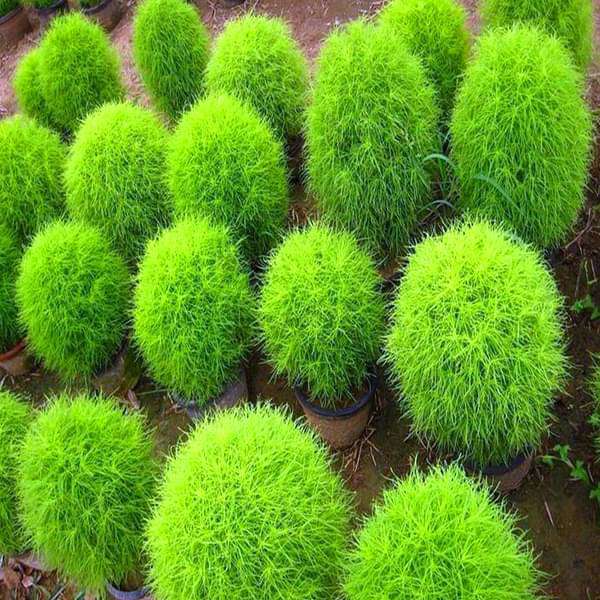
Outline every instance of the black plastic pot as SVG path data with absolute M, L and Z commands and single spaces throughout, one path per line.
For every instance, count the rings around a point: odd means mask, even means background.
M 128 591 L 121 590 L 115 587 L 111 584 L 107 582 L 106 588 L 110 595 L 116 600 L 141 600 L 149 594 L 149 590 L 147 588 L 143 587 L 136 590 Z
M 506 493 L 517 489 L 529 472 L 533 461 L 534 453 L 529 451 L 518 455 L 507 464 L 501 465 L 490 465 L 483 467 L 478 467 L 472 463 L 468 462 L 463 463 L 466 471 L 472 474 L 480 475 L 487 479 L 499 492 Z
M 58 0 L 54 4 L 48 7 L 40 8 L 35 7 L 35 11 L 39 17 L 43 17 L 47 18 L 52 16 L 57 13 L 61 12 L 65 12 L 69 9 L 68 5 L 67 0 Z
M 0 16 L 0 49 L 4 49 L 17 44 L 31 28 L 26 12 L 20 5 L 7 14 Z
M 101 0 L 98 4 L 86 8 L 82 8 L 82 11 L 87 17 L 101 25 L 105 30 L 110 31 L 118 24 L 122 14 L 122 8 L 119 0 Z

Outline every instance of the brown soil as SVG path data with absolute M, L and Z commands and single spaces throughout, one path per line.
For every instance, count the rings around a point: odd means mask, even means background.
M 562 600 L 600 600 L 600 506 L 588 498 L 588 490 L 580 482 L 572 481 L 567 467 L 557 465 L 552 468 L 538 460 L 522 488 L 506 497 L 507 504 L 517 512 L 539 556 L 539 565 L 551 576 L 547 588 L 548 594 Z M 404 475 L 415 460 L 424 466 L 437 457 L 411 436 L 408 422 L 400 417 L 391 391 L 382 389 L 377 400 L 377 408 L 364 437 L 352 448 L 336 455 L 336 461 L 349 485 L 355 492 L 359 510 L 367 513 L 391 477 Z M 573 364 L 571 381 L 566 393 L 557 399 L 552 436 L 546 442 L 541 454 L 548 452 L 556 444 L 569 444 L 572 458 L 584 460 L 595 483 L 600 482 L 600 465 L 595 464 L 591 429 L 587 422 L 591 409 L 591 400 L 584 385 L 590 374 L 591 354 L 600 351 L 600 320 L 591 320 L 589 310 L 578 314 L 568 309 L 567 321 L 570 356 Z M 362 15 L 371 15 L 381 7 L 382 1 L 350 0 L 248 0 L 245 5 L 231 9 L 223 8 L 218 0 L 197 0 L 204 20 L 213 32 L 218 32 L 226 20 L 248 10 L 283 16 L 291 23 L 295 35 L 312 62 L 323 39 L 332 26 Z M 568 307 L 589 293 L 596 305 L 600 305 L 600 218 L 594 207 L 599 200 L 600 152 L 596 152 L 591 170 L 588 203 L 572 242 L 549 258 Z M 128 401 L 134 407 L 139 404 L 155 428 L 158 454 L 165 455 L 190 427 L 190 420 L 174 407 L 165 391 L 159 389 L 147 378 L 143 378 Z M 279 404 L 287 404 L 297 418 L 303 414 L 292 392 L 283 381 L 275 379 L 260 357 L 256 356 L 249 368 L 249 389 L 251 401 L 269 397 Z M 127 4 L 123 19 L 110 35 L 123 58 L 123 70 L 130 97 L 145 104 L 147 100 L 133 65 L 131 55 L 131 30 L 133 7 Z M 10 81 L 19 58 L 37 43 L 40 34 L 33 32 L 15 50 L 0 55 L 0 116 L 17 112 Z M 63 389 L 56 378 L 39 369 L 30 376 L 15 381 L 5 380 L 4 386 L 29 394 L 36 405 L 42 405 L 47 394 Z M 29 585 L 20 588 L 19 597 L 34 597 L 37 584 L 53 592 L 58 584 L 55 577 L 26 567 L 19 577 Z M 296 186 L 290 222 L 303 221 L 308 208 L 301 186 Z M 588 97 L 596 112 L 600 106 L 600 75 L 596 64 L 590 72 Z M 474 11 L 475 0 L 463 0 L 469 10 L 471 26 L 477 31 L 478 23 Z M 600 36 L 600 0 L 595 0 L 597 28 Z M 0 597 L 10 598 L 7 588 L 0 583 Z M 73 598 L 74 591 L 68 588 L 58 597 Z

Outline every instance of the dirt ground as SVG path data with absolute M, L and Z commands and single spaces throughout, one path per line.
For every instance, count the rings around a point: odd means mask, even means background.
M 517 511 L 539 557 L 539 566 L 550 575 L 546 590 L 549 596 L 563 600 L 600 600 L 600 504 L 590 499 L 586 485 L 571 478 L 570 469 L 562 463 L 551 467 L 539 458 L 522 488 L 505 499 L 509 507 Z M 594 318 L 592 305 L 600 306 L 600 218 L 595 208 L 599 199 L 600 153 L 596 152 L 591 169 L 587 206 L 571 242 L 548 257 L 566 301 L 569 352 L 572 363 L 572 378 L 567 392 L 557 399 L 552 433 L 539 456 L 550 453 L 556 444 L 568 445 L 570 460 L 581 460 L 594 483 L 600 482 L 600 466 L 594 462 L 591 429 L 587 421 L 591 412 L 591 400 L 584 386 L 590 374 L 591 355 L 600 351 L 600 318 Z M 391 476 L 403 476 L 415 459 L 424 465 L 435 456 L 410 436 L 408 422 L 399 416 L 392 394 L 384 388 L 379 395 L 378 408 L 365 437 L 352 450 L 336 455 L 336 461 L 348 484 L 356 493 L 359 510 L 367 513 Z M 372 15 L 380 9 L 383 1 L 346 0 L 248 0 L 244 6 L 224 9 L 219 0 L 197 0 L 204 22 L 216 34 L 226 20 L 250 10 L 286 18 L 310 60 L 314 61 L 323 38 L 333 26 L 362 15 Z M 187 417 L 174 409 L 166 392 L 155 387 L 147 378 L 143 378 L 130 401 L 140 406 L 156 429 L 157 451 L 163 455 L 191 427 Z M 248 368 L 251 398 L 272 398 L 275 402 L 288 404 L 297 416 L 301 414 L 292 394 L 284 381 L 274 380 L 260 355 L 256 355 Z M 77 592 L 63 586 L 53 575 L 38 571 L 34 566 L 21 566 L 18 597 L 43 598 L 74 598 Z M 123 18 L 111 36 L 122 57 L 124 75 L 131 98 L 143 104 L 147 101 L 131 59 L 131 29 L 134 6 L 128 4 Z M 0 116 L 14 113 L 17 109 L 10 82 L 18 59 L 37 43 L 40 34 L 32 33 L 14 50 L 0 55 Z M 39 369 L 29 377 L 4 383 L 7 387 L 28 393 L 36 404 L 42 404 L 46 395 L 62 388 L 54 377 Z M 596 61 L 589 74 L 588 97 L 596 113 L 600 107 L 600 75 Z M 465 0 L 473 30 L 479 29 L 473 0 Z M 296 193 L 296 212 L 301 214 L 307 208 L 301 186 Z M 570 309 L 576 301 L 590 296 L 589 308 L 577 311 Z M 600 0 L 594 0 L 596 4 L 597 38 L 600 38 Z M 5 598 L 12 597 L 4 585 Z

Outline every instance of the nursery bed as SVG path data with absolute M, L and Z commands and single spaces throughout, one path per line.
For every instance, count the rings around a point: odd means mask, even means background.
M 539 459 L 521 489 L 507 496 L 508 504 L 517 510 L 540 558 L 538 563 L 551 577 L 546 588 L 550 595 L 563 600 L 600 600 L 600 503 L 588 498 L 588 488 L 579 481 L 573 481 L 568 467 L 558 462 L 552 467 Z M 592 319 L 592 309 L 572 310 L 575 301 L 590 295 L 593 304 L 600 307 L 600 218 L 597 209 L 600 161 L 597 156 L 593 163 L 588 202 L 573 241 L 548 257 L 561 290 L 566 297 L 569 352 L 573 365 L 569 388 L 556 402 L 552 437 L 546 440 L 541 454 L 550 453 L 556 444 L 569 445 L 571 460 L 583 460 L 596 485 L 600 480 L 600 465 L 594 463 L 591 429 L 587 422 L 591 411 L 591 400 L 584 387 L 590 373 L 591 353 L 600 352 L 600 318 Z M 336 461 L 350 487 L 355 491 L 360 511 L 366 514 L 391 476 L 405 474 L 416 459 L 423 465 L 436 458 L 414 438 L 409 437 L 408 422 L 400 417 L 390 390 L 382 388 L 378 400 L 378 409 L 364 437 L 350 450 L 336 455 Z M 206 25 L 218 31 L 226 19 L 253 6 L 261 12 L 283 16 L 291 22 L 295 35 L 312 61 L 315 57 L 322 38 L 334 24 L 378 10 L 383 2 L 360 0 L 248 0 L 245 7 L 224 10 L 217 1 L 198 0 Z M 128 401 L 145 412 L 156 431 L 158 452 L 164 454 L 190 426 L 189 418 L 174 408 L 167 394 L 144 377 Z M 273 398 L 275 402 L 289 405 L 297 416 L 302 415 L 293 394 L 284 381 L 273 379 L 261 356 L 255 354 L 249 368 L 250 399 Z M 133 6 L 128 6 L 123 18 L 111 36 L 123 58 L 123 67 L 130 97 L 146 102 L 139 80 L 133 69 L 131 57 L 131 29 Z M 17 62 L 36 42 L 38 34 L 31 34 L 13 52 L 0 54 L 0 117 L 17 111 L 10 81 Z M 47 394 L 63 389 L 55 377 L 39 370 L 28 377 L 13 381 L 6 379 L 3 384 L 7 388 L 25 392 L 39 404 Z M 295 191 L 290 221 L 303 221 L 310 208 L 310 200 L 299 185 Z M 591 70 L 589 97 L 596 113 L 600 105 L 600 77 L 595 63 Z M 52 592 L 58 584 L 52 574 L 44 574 L 38 583 Z M 78 594 L 68 588 L 57 597 L 72 598 Z M 599 32 L 600 0 L 596 0 L 597 39 Z M 463 0 L 472 13 L 475 0 Z M 33 597 L 35 586 L 30 584 L 29 597 Z

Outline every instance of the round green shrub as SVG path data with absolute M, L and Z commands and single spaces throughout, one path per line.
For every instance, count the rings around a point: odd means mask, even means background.
M 105 236 L 128 262 L 133 264 L 143 253 L 147 239 L 154 236 L 160 227 L 168 224 L 171 207 L 164 179 L 167 137 L 166 131 L 153 114 L 144 109 L 128 103 L 104 105 L 86 118 L 76 136 L 65 171 L 65 184 L 67 196 L 67 207 L 72 218 L 100 227 Z
M 444 449 L 461 453 L 479 465 L 505 464 L 519 453 L 537 447 L 546 432 L 554 393 L 561 389 L 566 367 L 562 322 L 562 300 L 554 281 L 538 253 L 501 230 L 482 222 L 451 227 L 443 236 L 427 238 L 417 246 L 408 263 L 394 304 L 394 322 L 387 341 L 387 362 L 402 391 L 406 411 L 417 434 L 432 440 Z
M 27 431 L 31 417 L 28 405 L 10 392 L 0 390 L 0 555 L 7 555 L 16 554 L 25 549 L 25 541 L 20 523 L 16 488 L 17 471 L 20 460 L 20 446 Z
M 72 579 L 87 590 L 102 593 L 106 581 L 118 584 L 140 567 L 143 544 L 143 530 L 150 508 L 155 476 L 151 439 L 146 433 L 142 418 L 139 414 L 125 415 L 119 407 L 106 400 L 81 396 L 72 399 L 62 396 L 55 399 L 31 426 L 24 440 L 20 459 L 18 489 L 23 522 L 34 550 L 42 556 L 45 564 Z
M 250 288 L 248 274 L 242 270 L 235 245 L 231 240 L 225 227 L 209 223 L 206 219 L 188 218 L 162 233 L 159 238 L 150 242 L 140 266 L 135 294 L 134 321 L 134 336 L 154 378 L 160 383 L 202 405 L 221 393 L 226 385 L 234 379 L 250 347 L 254 314 L 254 301 Z
M 14 10 L 20 6 L 19 0 L 0 0 L 0 17 L 7 15 Z
M 44 224 L 60 216 L 64 210 L 64 197 L 62 177 L 66 154 L 65 148 L 56 134 L 38 124 L 34 120 L 18 115 L 0 121 L 0 222 L 13 232 L 21 244 L 26 244 Z
M 21 251 L 18 243 L 11 231 L 4 225 L 0 223 L 0 275 L 0 355 L 15 345 L 21 336 L 21 330 L 18 319 L 18 313 L 15 296 L 15 286 L 21 255 Z
M 212 420 L 201 423 L 167 466 L 157 505 L 147 530 L 151 585 L 157 597 L 166 600 L 187 600 L 191 598 L 209 598 L 213 600 L 271 600 L 275 598 L 290 600 L 318 600 L 335 597 L 350 522 L 350 501 L 340 477 L 332 472 L 329 455 L 310 432 L 298 427 L 281 411 L 263 405 L 253 409 L 247 408 L 223 412 Z
M 575 62 L 582 70 L 586 70 L 592 58 L 594 21 L 593 16 L 593 0 L 546 0 L 542 3 L 537 0 L 483 0 L 481 8 L 482 16 L 486 25 L 493 27 L 500 27 L 509 26 L 515 23 L 523 23 L 538 27 L 549 33 L 559 37 L 570 51 Z
M 256 259 L 265 253 L 281 238 L 287 215 L 288 195 L 284 152 L 281 142 L 275 139 L 268 127 L 251 109 L 232 97 L 224 95 L 211 96 L 199 103 L 183 117 L 172 139 L 167 160 L 167 176 L 177 217 L 192 215 L 207 216 L 230 227 L 233 235 L 240 240 L 244 255 L 250 259 Z
M 27 332 L 28 346 L 46 365 L 66 379 L 71 380 L 79 376 L 86 378 L 108 363 L 118 350 L 125 332 L 130 288 L 130 277 L 123 260 L 116 254 L 98 230 L 85 224 L 59 222 L 51 225 L 38 235 L 24 254 L 17 283 L 17 301 L 22 322 Z
M 222 92 L 231 94 L 253 106 L 272 128 L 275 134 L 282 139 L 298 135 L 303 128 L 305 110 L 308 98 L 308 67 L 302 52 L 294 40 L 287 24 L 283 20 L 251 14 L 229 22 L 216 41 L 213 53 L 208 63 L 206 74 L 208 92 Z
M 428 75 L 436 89 L 438 100 L 444 119 L 448 118 L 453 105 L 457 87 L 465 69 L 469 52 L 470 38 L 466 22 L 467 16 L 465 9 L 457 0 L 392 0 L 381 13 L 380 22 L 384 27 L 389 27 L 404 41 L 411 52 L 421 59 Z
M 486 486 L 468 479 L 458 467 L 451 466 L 445 469 L 435 468 L 427 477 L 415 470 L 384 494 L 383 500 L 358 534 L 356 547 L 347 566 L 346 592 L 348 600 L 380 600 L 392 598 L 396 600 L 432 599 L 491 600 L 536 600 L 542 576 L 536 567 L 533 551 L 523 532 L 517 529 L 516 518 L 502 505 L 495 502 Z
M 401 251 L 425 206 L 430 200 L 430 173 L 424 159 L 438 148 L 437 126 L 438 116 L 433 88 L 427 81 L 423 67 L 389 28 L 377 28 L 360 20 L 330 34 L 318 60 L 313 104 L 308 108 L 307 147 L 308 151 L 307 164 L 310 188 L 315 195 L 318 208 L 329 223 L 352 230 L 366 247 L 383 259 L 387 254 L 396 255 Z
M 370 258 L 358 245 L 352 235 L 343 232 L 337 233 L 322 225 L 315 225 L 306 230 L 292 233 L 271 258 L 266 274 L 259 305 L 259 317 L 266 354 L 276 374 L 287 376 L 291 384 L 304 384 L 318 401 L 326 406 L 333 407 L 362 386 L 370 369 L 377 360 L 381 346 L 384 324 L 384 302 L 379 290 L 380 278 Z
M 468 68 L 458 96 L 451 124 L 454 160 L 461 189 L 458 204 L 462 209 L 508 225 L 524 239 L 540 247 L 559 245 L 569 233 L 583 204 L 592 133 L 590 113 L 581 95 L 581 77 L 572 65 L 560 42 L 533 28 L 520 26 L 509 30 L 494 31 L 481 38 L 476 58 Z
M 210 41 L 208 33 L 193 6 L 182 0 L 146 0 L 138 7 L 134 20 L 133 43 L 134 59 L 144 84 L 157 108 L 174 119 L 190 107 L 203 91 L 204 81 L 204 72 L 208 58 Z

